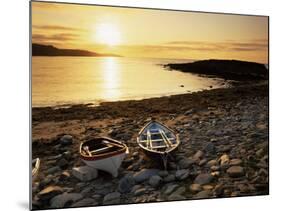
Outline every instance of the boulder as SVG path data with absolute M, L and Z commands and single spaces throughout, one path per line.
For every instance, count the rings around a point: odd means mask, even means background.
M 180 200 L 187 199 L 181 194 L 184 194 L 185 190 L 186 191 L 185 187 L 181 187 L 179 188 L 171 194 L 168 198 L 168 200 Z
M 177 184 L 169 184 L 164 192 L 165 195 L 170 195 L 175 189 L 179 187 L 179 185 Z
M 63 189 L 61 187 L 57 186 L 49 186 L 45 188 L 39 192 L 37 196 L 42 200 L 48 200 L 52 198 L 57 195 L 61 194 L 63 191 Z
M 70 206 L 72 207 L 80 207 L 93 206 L 97 206 L 99 204 L 95 199 L 91 198 L 85 198 L 81 200 L 76 202 L 75 203 Z
M 48 169 L 47 168 L 46 174 L 50 175 L 51 174 L 58 173 L 56 172 L 61 171 L 61 168 L 59 166 L 56 166 L 52 167 Z
M 73 142 L 73 137 L 70 135 L 63 135 L 60 139 L 60 144 L 64 146 L 69 145 L 71 145 Z
M 183 169 L 181 170 L 177 170 L 175 174 L 176 179 L 179 180 L 184 180 L 189 177 L 190 171 L 187 169 Z
M 206 144 L 204 148 L 204 151 L 208 153 L 215 153 L 216 152 L 216 148 L 214 144 L 211 142 L 210 142 Z
M 59 195 L 58 195 L 52 198 L 50 202 L 50 207 L 53 208 L 62 208 L 66 206 L 67 206 L 68 203 L 72 203 L 77 201 L 83 198 L 83 195 L 79 193 L 64 193 Z
M 134 196 L 138 196 L 142 195 L 146 192 L 146 188 L 141 187 L 137 189 L 134 191 Z
M 239 166 L 233 166 L 227 169 L 228 176 L 229 175 L 231 177 L 239 177 L 244 176 L 245 173 L 243 167 Z
M 126 176 L 122 178 L 119 182 L 118 189 L 120 193 L 126 193 L 130 192 L 132 188 L 135 184 L 135 181 L 132 175 L 126 175 Z
M 202 191 L 202 186 L 199 184 L 191 184 L 190 187 L 190 191 L 194 193 Z
M 195 178 L 194 183 L 197 184 L 203 185 L 206 184 L 210 183 L 213 179 L 214 178 L 211 174 L 205 173 L 201 173 L 203 174 L 200 174 Z
M 144 182 L 144 181 L 149 179 L 151 177 L 158 174 L 159 170 L 160 169 L 142 169 L 141 171 L 134 174 L 133 176 L 134 180 L 138 183 Z
M 170 174 L 164 178 L 163 181 L 166 183 L 172 182 L 176 180 L 174 179 L 176 179 L 174 174 Z
M 116 204 L 120 203 L 120 198 L 121 194 L 118 192 L 113 192 L 108 194 L 104 197 L 103 202 L 104 205 L 112 204 Z
M 200 191 L 200 192 L 196 194 L 194 198 L 197 199 L 209 198 L 211 193 L 211 191 L 209 190 L 202 190 L 204 191 Z
M 196 160 L 201 160 L 199 159 L 203 158 L 204 154 L 204 152 L 200 150 L 199 150 L 193 155 L 193 159 Z
M 238 166 L 242 164 L 242 160 L 240 159 L 231 159 L 229 163 L 230 166 Z
M 185 169 L 190 167 L 191 165 L 195 163 L 195 160 L 187 158 L 184 158 L 180 160 L 178 164 L 179 165 L 181 169 Z
M 155 175 L 151 177 L 150 176 L 149 183 L 152 187 L 156 187 L 159 186 L 162 181 L 162 178 L 160 176 L 156 175 Z
M 72 169 L 72 173 L 74 177 L 75 177 L 81 181 L 84 182 L 92 180 L 96 178 L 97 178 L 98 174 L 98 171 L 95 169 L 88 166 L 82 166 L 80 167 L 75 167 Z
M 220 157 L 219 161 L 220 159 L 220 165 L 223 165 L 221 166 L 229 164 L 229 162 L 230 160 L 228 155 L 226 154 L 224 154 Z

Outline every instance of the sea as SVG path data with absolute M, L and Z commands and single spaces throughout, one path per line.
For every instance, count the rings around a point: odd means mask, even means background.
M 52 106 L 56 107 L 90 103 L 94 105 L 98 105 L 102 102 L 120 101 L 127 100 L 136 100 L 194 92 L 211 89 L 229 86 L 224 80 L 216 78 L 210 78 L 194 74 L 177 71 L 172 71 L 164 67 L 164 64 L 171 63 L 183 63 L 192 62 L 195 60 L 162 59 L 140 58 L 112 57 L 43 57 L 32 57 L 32 80 L 32 107 L 39 107 Z

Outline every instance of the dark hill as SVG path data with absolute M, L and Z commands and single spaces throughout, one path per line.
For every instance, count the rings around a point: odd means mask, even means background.
M 117 56 L 119 55 L 111 54 L 100 54 L 98 53 L 85 50 L 75 49 L 60 49 L 55 47 L 51 45 L 45 45 L 33 43 L 32 46 L 32 56 L 91 56 L 95 57 L 102 56 Z
M 200 74 L 215 76 L 230 80 L 255 80 L 268 79 L 269 75 L 268 74 L 268 70 L 264 64 L 257 63 L 253 62 L 242 61 L 236 60 L 217 60 L 211 59 L 213 60 L 204 60 L 198 61 L 191 63 L 172 63 L 164 65 L 164 66 L 175 70 L 179 70 L 185 72 L 195 73 Z

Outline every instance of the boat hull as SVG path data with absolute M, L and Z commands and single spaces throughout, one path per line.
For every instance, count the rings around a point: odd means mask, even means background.
M 113 139 L 106 137 L 97 137 L 90 140 L 82 142 L 80 146 L 80 156 L 82 160 L 86 165 L 94 168 L 100 170 L 110 173 L 113 177 L 117 177 L 118 175 L 118 170 L 122 163 L 122 162 L 128 153 L 129 152 L 128 148 L 125 144 Z M 85 147 L 89 147 L 86 150 Z M 87 150 L 89 151 L 84 151 Z
M 172 130 L 161 123 L 157 121 L 153 120 L 144 126 L 139 133 L 137 138 L 137 142 L 141 149 L 144 154 L 145 154 L 147 158 L 151 158 L 152 161 L 156 161 L 158 166 L 159 165 L 163 164 L 164 168 L 167 168 L 167 162 L 173 160 L 173 153 L 177 150 L 180 143 L 180 141 L 178 135 Z
M 118 175 L 118 170 L 122 163 L 122 162 L 126 156 L 127 152 L 125 153 L 119 154 L 114 156 L 102 159 L 96 160 L 87 160 L 82 157 L 82 161 L 87 165 L 96 169 L 104 171 L 110 173 L 113 177 L 117 177 Z
M 33 168 L 32 169 L 32 183 L 35 181 L 38 175 L 40 166 L 40 159 L 39 158 L 35 158 L 37 159 L 32 160 L 32 165 L 34 163 L 35 164 Z

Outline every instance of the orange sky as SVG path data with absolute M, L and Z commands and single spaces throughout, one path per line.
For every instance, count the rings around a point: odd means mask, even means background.
M 207 59 L 211 58 L 224 59 L 235 59 L 253 61 L 264 63 L 268 62 L 268 17 L 247 16 L 188 12 L 157 10 L 123 8 L 67 4 L 36 2 L 32 2 L 32 43 L 51 44 L 60 48 L 75 48 L 89 50 L 101 53 L 112 53 L 132 57 L 172 58 L 187 59 Z

